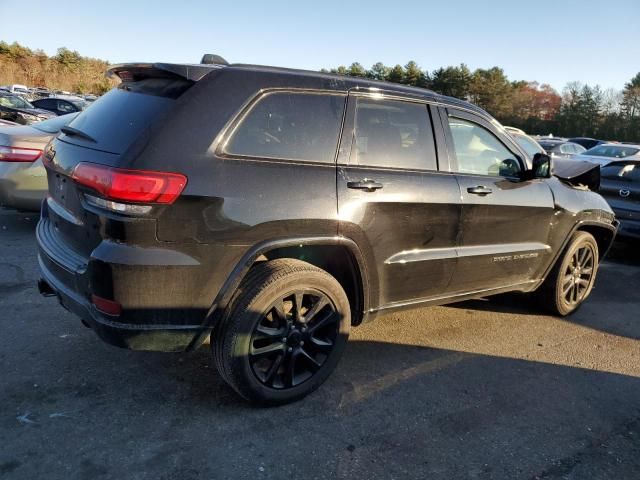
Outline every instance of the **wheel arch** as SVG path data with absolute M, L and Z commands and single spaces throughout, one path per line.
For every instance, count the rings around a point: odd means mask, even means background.
M 594 238 L 598 246 L 599 262 L 603 259 L 613 243 L 617 230 L 609 228 L 602 224 L 594 223 L 584 223 L 579 225 L 572 234 L 576 231 L 584 231 L 591 234 Z
M 605 224 L 596 222 L 580 221 L 574 225 L 556 253 L 553 259 L 548 266 L 541 279 L 532 290 L 535 290 L 542 285 L 558 261 L 561 261 L 562 256 L 573 235 L 579 231 L 584 231 L 593 235 L 598 246 L 599 262 L 603 259 L 611 246 L 615 237 L 617 230 L 617 224 Z
M 332 237 L 307 237 L 282 239 L 262 242 L 250 248 L 236 265 L 218 293 L 203 322 L 204 329 L 189 346 L 189 350 L 197 349 L 209 336 L 229 304 L 236 290 L 251 268 L 258 263 L 279 258 L 293 258 L 305 261 L 328 272 L 341 284 L 348 296 L 352 311 L 352 325 L 360 325 L 369 309 L 369 276 L 366 262 L 360 250 L 354 241 L 345 237 L 336 236 Z

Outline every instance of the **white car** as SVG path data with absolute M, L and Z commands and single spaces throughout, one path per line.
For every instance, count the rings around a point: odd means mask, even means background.
M 574 156 L 574 159 L 579 160 L 584 160 L 604 166 L 613 161 L 620 160 L 640 160 L 640 145 L 609 143 L 598 145 L 578 155 Z
M 30 93 L 28 87 L 24 85 L 18 84 L 12 84 L 14 85 L 9 85 L 5 87 L 6 90 L 14 94 L 27 95 Z

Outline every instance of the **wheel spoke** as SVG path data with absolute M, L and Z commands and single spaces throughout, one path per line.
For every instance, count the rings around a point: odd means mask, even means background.
M 276 315 L 280 321 L 282 326 L 286 322 L 287 318 L 286 314 L 284 310 L 284 304 L 283 299 L 279 299 L 273 306 L 272 308 L 272 312 L 275 312 Z
M 286 328 L 275 328 L 267 327 L 262 325 L 258 325 L 255 330 L 256 333 L 253 334 L 252 339 L 253 341 L 270 340 L 279 339 L 283 337 L 286 333 Z
M 272 386 L 276 375 L 279 369 L 282 364 L 285 357 L 284 351 L 282 354 L 278 355 L 278 357 L 274 360 L 272 364 L 268 370 L 263 380 L 266 385 Z
M 302 313 L 301 313 L 303 306 L 303 299 L 304 295 L 302 291 L 297 291 L 294 295 L 294 303 L 293 308 L 294 312 L 294 322 L 302 322 Z
M 326 297 L 322 296 L 304 316 L 304 322 L 309 323 L 320 310 L 325 306 L 329 304 L 329 300 Z
M 319 339 L 314 337 L 310 337 L 310 342 L 314 349 L 322 352 L 326 352 L 330 351 L 333 347 L 333 342 L 326 340 Z
M 284 377 L 284 383 L 286 387 L 291 387 L 295 386 L 295 369 L 297 361 L 297 358 L 299 354 L 297 350 L 289 356 L 287 364 L 285 368 Z
M 250 356 L 257 357 L 267 355 L 271 353 L 284 350 L 285 346 L 282 342 L 275 342 L 263 347 L 257 348 L 253 348 L 253 341 L 250 350 Z
M 585 288 L 585 289 L 587 288 L 589 284 L 589 280 L 587 279 L 579 278 L 576 280 L 577 284 Z
M 593 270 L 593 268 L 591 267 L 586 267 L 588 268 L 583 268 L 581 272 L 581 275 L 586 275 L 590 276 L 592 274 Z
M 338 320 L 336 311 L 331 310 L 327 312 L 316 321 L 309 328 L 309 335 L 313 335 L 318 329 L 322 329 L 324 327 L 337 321 Z
M 583 262 L 587 252 L 587 250 L 586 248 L 582 248 L 577 251 L 577 266 L 582 266 Z
M 319 368 L 320 368 L 322 364 L 315 360 L 306 350 L 302 349 L 300 351 L 301 356 L 307 359 L 307 363 L 311 366 L 310 367 L 314 374 Z
M 566 285 L 563 286 L 562 294 L 566 299 L 567 294 L 573 286 L 573 282 L 569 281 Z

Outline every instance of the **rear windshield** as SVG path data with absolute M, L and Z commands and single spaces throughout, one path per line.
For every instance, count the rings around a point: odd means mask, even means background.
M 547 142 L 541 141 L 540 143 L 539 141 L 540 146 L 547 151 L 549 151 L 560 145 L 560 143 L 554 142 Z
M 82 133 L 82 135 L 64 135 L 64 141 L 103 151 L 119 154 L 123 153 L 138 138 L 172 107 L 175 99 L 191 86 L 192 82 L 180 79 L 162 78 L 149 78 L 135 82 L 123 83 L 92 103 L 91 108 L 82 111 L 68 126 Z M 85 137 L 93 138 L 94 142 Z
M 599 145 L 584 152 L 584 155 L 599 156 L 615 158 L 623 158 L 635 155 L 640 151 L 640 149 L 633 147 L 620 146 L 612 145 Z

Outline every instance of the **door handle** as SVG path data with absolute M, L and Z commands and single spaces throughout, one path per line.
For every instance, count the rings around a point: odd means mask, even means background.
M 484 186 L 477 186 L 475 187 L 471 187 L 467 188 L 467 192 L 473 194 L 480 195 L 484 196 L 492 193 L 492 189 L 488 188 Z
M 351 181 L 347 182 L 347 187 L 351 189 L 355 189 L 364 190 L 370 192 L 383 188 L 383 185 L 370 179 L 364 179 L 360 181 Z

